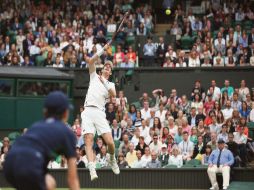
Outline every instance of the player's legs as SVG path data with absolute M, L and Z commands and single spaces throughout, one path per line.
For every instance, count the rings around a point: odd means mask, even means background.
M 46 186 L 47 190 L 55 190 L 56 188 L 56 182 L 52 175 L 48 174 L 46 174 L 45 178 Z
M 85 148 L 88 161 L 88 168 L 90 172 L 91 179 L 92 181 L 98 178 L 97 174 L 96 173 L 94 160 L 93 147 L 95 130 L 94 121 L 94 117 L 96 117 L 96 110 L 95 108 L 91 108 L 87 107 L 84 112 L 83 110 L 81 117 L 82 117 L 82 134 L 84 134 L 84 136 Z
M 110 155 L 115 156 L 115 147 L 114 142 L 112 136 L 112 134 L 110 133 L 105 133 L 103 134 L 102 135 L 102 136 L 104 140 L 108 147 L 108 151 Z
M 94 134 L 90 133 L 86 133 L 88 134 L 85 134 L 85 148 L 88 161 L 88 168 L 90 172 L 91 179 L 92 181 L 98 178 L 95 168 L 94 158 L 93 151 L 93 144 Z

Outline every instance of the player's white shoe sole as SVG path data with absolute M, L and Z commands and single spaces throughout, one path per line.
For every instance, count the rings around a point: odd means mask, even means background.
M 116 161 L 116 159 L 111 160 L 109 161 L 109 165 L 111 168 L 114 174 L 119 175 L 120 174 L 120 170 L 118 165 Z

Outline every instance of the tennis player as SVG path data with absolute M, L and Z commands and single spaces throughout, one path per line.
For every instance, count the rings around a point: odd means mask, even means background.
M 108 151 L 110 156 L 109 164 L 115 174 L 119 174 L 120 172 L 119 168 L 116 161 L 115 154 L 115 148 L 109 124 L 106 118 L 105 109 L 105 105 L 108 99 L 116 96 L 116 92 L 114 83 L 107 81 L 112 73 L 112 66 L 113 66 L 111 61 L 106 61 L 101 71 L 101 75 L 96 74 L 96 68 L 95 63 L 108 47 L 107 43 L 101 51 L 97 52 L 93 57 L 87 60 L 89 66 L 90 82 L 84 105 L 85 109 L 82 113 L 82 130 L 85 138 L 86 152 L 88 160 L 88 166 L 90 173 L 91 179 L 92 181 L 98 178 L 95 168 L 93 149 L 94 137 L 96 131 L 98 135 L 101 135 L 108 147 Z

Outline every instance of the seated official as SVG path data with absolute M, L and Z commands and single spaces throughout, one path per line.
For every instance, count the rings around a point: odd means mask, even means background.
M 216 178 L 216 173 L 222 173 L 223 179 L 223 190 L 224 190 L 228 189 L 230 177 L 230 166 L 233 165 L 234 161 L 234 159 L 233 155 L 230 150 L 226 149 L 225 146 L 225 142 L 221 139 L 219 139 L 218 144 L 218 148 L 212 151 L 212 153 L 209 158 L 208 165 L 208 170 L 207 170 L 210 181 L 212 185 L 213 186 L 209 189 L 214 190 L 219 189 L 218 186 L 218 184 Z

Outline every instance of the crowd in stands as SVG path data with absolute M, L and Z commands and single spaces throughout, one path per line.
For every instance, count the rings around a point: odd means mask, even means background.
M 194 14 L 191 8 L 182 7 L 179 3 L 173 11 L 173 20 L 168 31 L 176 40 L 176 44 L 166 44 L 161 36 L 158 42 L 153 41 L 155 16 L 151 6 L 145 1 L 137 2 L 133 0 L 106 0 L 90 1 L 86 0 L 76 1 L 51 1 L 47 4 L 43 1 L 17 0 L 13 2 L 4 0 L 0 9 L 0 65 L 17 66 L 34 66 L 83 68 L 87 67 L 86 57 L 90 57 L 102 48 L 116 30 L 125 12 L 129 10 L 130 14 L 121 31 L 117 36 L 116 41 L 97 62 L 97 67 L 101 67 L 105 60 L 112 60 L 115 67 L 130 68 L 139 66 L 174 67 L 214 67 L 254 66 L 254 23 L 253 2 L 247 1 L 227 0 L 223 1 L 211 0 L 199 1 L 204 14 Z M 147 36 L 147 43 L 140 47 L 135 44 L 135 36 Z M 141 51 L 140 55 L 136 54 Z
M 176 37 L 176 47 L 172 47 L 172 44 L 165 44 L 163 38 L 161 37 L 158 44 L 152 43 L 151 39 L 148 39 L 147 43 L 144 47 L 144 66 L 152 66 L 156 57 L 157 59 L 156 66 L 169 67 L 169 68 L 180 67 L 219 67 L 250 66 L 254 66 L 254 23 L 253 2 L 247 1 L 226 1 L 207 0 L 205 1 L 200 1 L 200 9 L 204 10 L 204 14 L 194 14 L 191 7 L 186 11 L 182 10 L 184 9 L 179 3 L 174 11 L 174 18 L 169 33 Z M 192 2 L 196 4 L 196 0 Z
M 102 48 L 116 30 L 126 11 L 130 12 L 129 16 L 120 32 L 115 39 L 116 43 L 122 46 L 115 45 L 108 49 L 97 63 L 98 68 L 103 64 L 105 60 L 112 60 L 116 65 L 124 67 L 133 67 L 136 62 L 136 54 L 131 45 L 129 48 L 128 38 L 130 40 L 136 35 L 146 35 L 150 34 L 154 27 L 154 20 L 151 7 L 144 1 L 134 2 L 134 0 L 76 0 L 72 1 L 66 0 L 43 1 L 23 0 L 10 1 L 8 0 L 1 1 L 0 16 L 0 65 L 15 66 L 34 66 L 82 68 L 86 67 L 86 58 L 90 57 Z
M 245 80 L 240 81 L 240 85 L 234 87 L 230 85 L 230 81 L 226 80 L 223 87 L 218 87 L 215 80 L 212 80 L 209 89 L 204 89 L 200 81 L 196 81 L 191 92 L 185 95 L 177 95 L 177 89 L 172 89 L 168 98 L 162 89 L 155 89 L 152 93 L 152 98 L 145 92 L 137 102 L 130 103 L 122 90 L 120 90 L 116 99 L 111 99 L 106 105 L 106 117 L 112 129 L 112 137 L 114 138 L 116 150 L 116 155 L 121 168 L 158 168 L 175 166 L 180 167 L 193 163 L 200 165 L 208 165 L 210 153 L 218 148 L 218 141 L 224 141 L 228 150 L 232 151 L 235 161 L 233 167 L 243 167 L 248 166 L 253 159 L 254 152 L 253 133 L 250 129 L 254 127 L 254 92 L 248 88 Z M 78 114 L 71 128 L 77 137 L 77 165 L 81 168 L 87 166 L 87 160 L 84 147 L 85 147 L 84 140 L 82 134 L 80 114 Z M 94 157 L 96 161 L 97 168 L 108 167 L 109 156 L 105 144 L 100 136 L 96 136 L 96 142 L 94 146 Z M 10 146 L 9 139 L 6 136 L 0 144 L 1 150 L 1 164 Z M 49 168 L 62 168 L 66 167 L 66 161 L 64 157 L 60 157 L 49 164 Z M 80 113 L 86 108 L 80 106 Z

